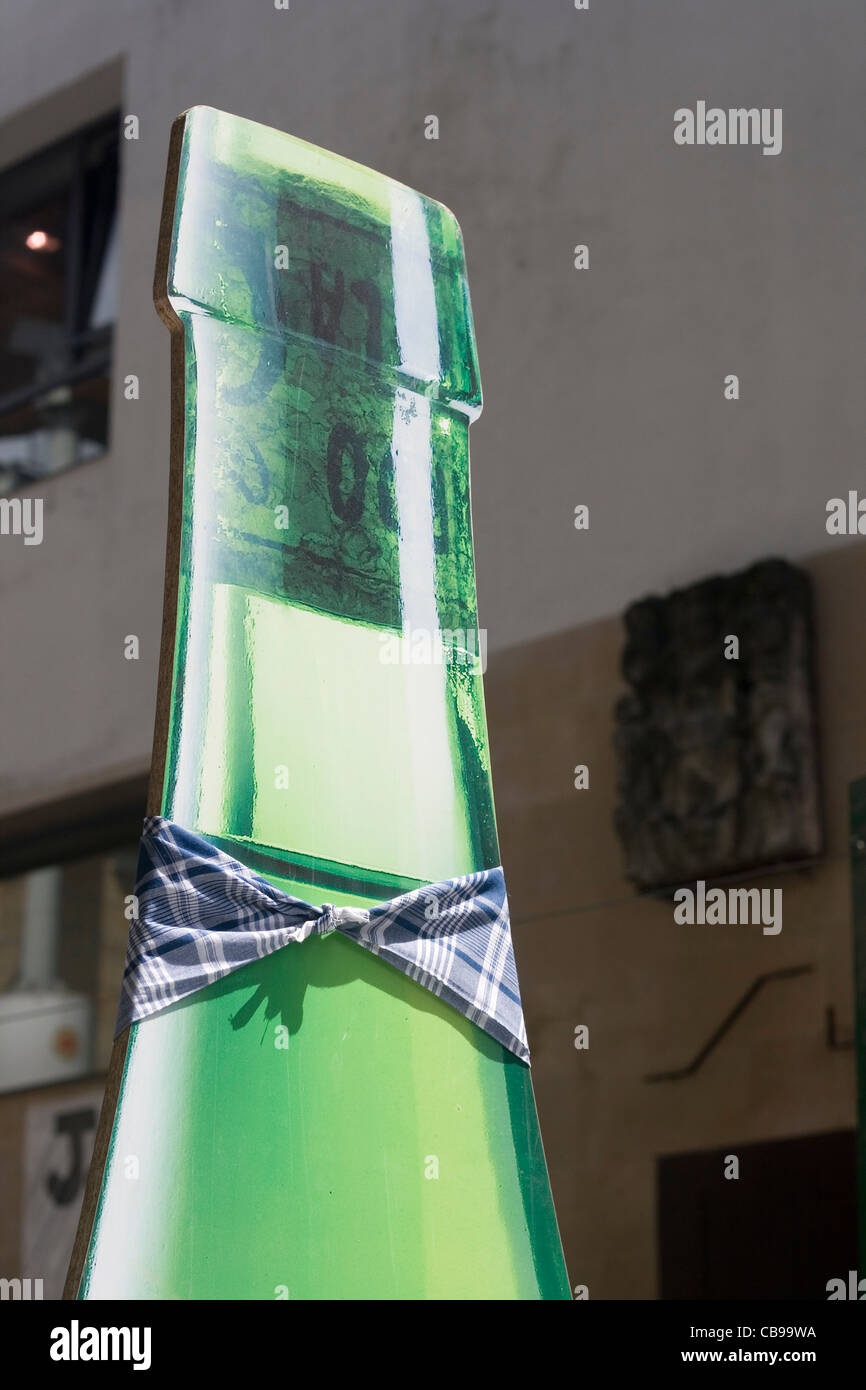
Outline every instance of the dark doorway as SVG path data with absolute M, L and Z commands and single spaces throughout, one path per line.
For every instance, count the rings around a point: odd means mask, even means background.
M 663 1157 L 657 1159 L 657 1211 L 660 1270 L 661 1299 L 827 1299 L 827 1280 L 847 1277 L 857 1266 L 856 1178 L 856 1135 L 854 1129 Z M 725 1178 L 726 1155 L 739 1158 L 739 1178 Z

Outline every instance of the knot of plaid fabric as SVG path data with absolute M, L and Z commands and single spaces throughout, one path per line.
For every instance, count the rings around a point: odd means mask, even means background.
M 336 932 L 383 959 L 455 1009 L 528 1065 L 529 1055 L 511 939 L 509 911 L 502 870 L 499 866 L 425 886 L 367 909 L 310 904 L 285 893 L 200 836 L 162 817 L 147 817 L 143 827 L 135 892 L 138 910 L 130 930 L 116 1032 L 178 1002 L 232 972 L 286 946 Z
M 314 929 L 315 933 L 321 936 L 328 936 L 334 933 L 337 929 L 337 922 L 335 919 L 335 914 L 336 910 L 332 904 L 326 903 L 322 905 L 322 911 L 321 916 L 314 921 Z
M 316 919 L 313 924 L 315 935 L 328 936 L 339 929 L 348 926 L 361 925 L 369 921 L 370 912 L 362 910 L 336 906 L 324 902 L 320 917 Z

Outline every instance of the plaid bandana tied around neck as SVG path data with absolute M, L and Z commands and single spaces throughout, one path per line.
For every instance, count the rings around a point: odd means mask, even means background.
M 452 1006 L 528 1065 L 529 1055 L 511 939 L 508 904 L 502 868 L 498 867 L 423 887 L 367 909 L 312 905 L 281 891 L 198 835 L 158 815 L 144 821 L 135 891 L 137 914 L 130 931 L 115 1034 L 236 970 L 287 945 L 336 930 L 389 963 Z

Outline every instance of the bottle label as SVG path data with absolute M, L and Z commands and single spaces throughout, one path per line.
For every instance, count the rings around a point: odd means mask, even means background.
M 331 614 L 399 631 L 407 625 L 472 630 L 476 624 L 469 516 L 467 420 L 463 416 L 403 387 L 397 387 L 355 357 L 314 341 L 279 336 L 195 313 L 187 316 L 187 448 L 194 452 L 193 483 L 188 500 L 199 541 L 194 542 L 212 580 L 239 584 Z

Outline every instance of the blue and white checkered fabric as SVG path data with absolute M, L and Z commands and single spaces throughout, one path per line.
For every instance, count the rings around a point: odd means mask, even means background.
M 449 1004 L 528 1064 L 529 1054 L 511 940 L 509 912 L 502 869 L 498 867 L 424 887 L 368 909 L 317 907 L 284 893 L 205 840 L 160 816 L 144 821 L 135 891 L 138 915 L 131 925 L 116 1033 L 238 969 L 285 946 L 336 930 L 385 960 Z

